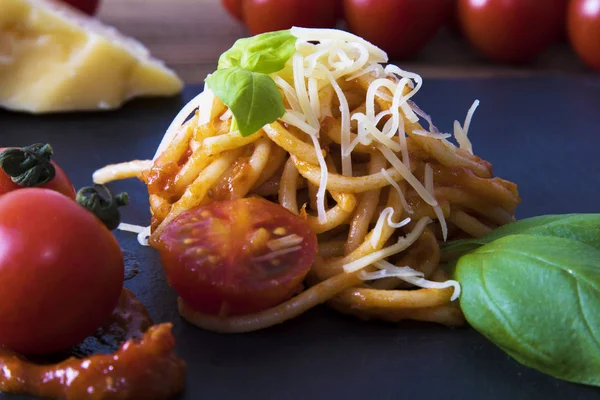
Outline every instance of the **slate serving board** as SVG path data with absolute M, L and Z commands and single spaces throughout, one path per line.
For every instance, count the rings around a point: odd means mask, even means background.
M 408 322 L 396 325 L 374 322 L 365 323 L 320 307 L 280 326 L 254 333 L 239 335 L 225 335 L 202 331 L 184 322 L 176 312 L 176 294 L 166 284 L 157 254 L 152 249 L 138 246 L 134 234 L 116 232 L 129 266 L 139 266 L 140 274 L 125 283 L 145 303 L 156 322 L 173 321 L 178 353 L 188 362 L 187 389 L 182 399 L 373 399 L 600 399 L 600 390 L 559 381 L 519 365 L 472 329 L 450 329 L 434 325 Z M 551 213 L 600 212 L 600 78 L 539 77 L 472 80 L 428 80 L 415 100 L 443 131 L 451 131 L 453 119 L 461 121 L 475 98 L 482 102 L 471 126 L 471 136 L 476 154 L 492 162 L 495 174 L 518 183 L 523 202 L 518 211 L 518 218 Z M 72 114 L 38 117 L 0 111 L 0 146 L 14 146 L 43 141 L 52 143 L 57 160 L 78 187 L 89 184 L 94 170 L 106 164 L 128 160 L 150 158 L 169 123 L 184 103 L 199 91 L 201 87 L 188 87 L 180 98 L 135 101 L 116 112 Z M 124 221 L 144 225 L 149 219 L 147 195 L 142 183 L 132 180 L 110 184 L 111 189 L 130 193 L 131 205 L 122 210 Z M 0 394 L 0 400 L 26 398 Z

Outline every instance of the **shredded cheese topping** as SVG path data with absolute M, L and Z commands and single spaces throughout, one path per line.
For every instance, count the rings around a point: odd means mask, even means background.
M 422 273 L 407 266 L 402 267 L 398 267 L 386 261 L 378 261 L 373 264 L 380 270 L 368 273 L 362 270 L 358 277 L 364 280 L 374 280 L 392 277 L 395 277 L 414 285 L 422 288 L 441 289 L 452 287 L 454 289 L 451 301 L 455 300 L 460 296 L 461 290 L 460 284 L 454 280 L 448 280 L 444 282 L 437 282 L 428 280 L 424 278 Z
M 394 223 L 392 219 L 395 210 L 391 207 L 386 207 L 381 213 L 372 234 L 371 239 L 371 244 L 374 248 L 380 240 L 384 225 L 386 223 L 393 228 L 400 228 L 410 223 L 411 219 L 407 218 L 403 220 L 398 223 Z
M 430 218 L 424 217 L 418 221 L 414 229 L 404 237 L 399 239 L 395 244 L 372 253 L 343 266 L 345 272 L 349 273 L 358 271 L 376 262 L 403 251 L 409 247 L 419 238 L 426 226 L 428 224 L 432 222 Z
M 454 121 L 454 134 L 457 141 L 460 147 L 465 150 L 472 154 L 473 154 L 472 144 L 468 138 L 468 133 L 472 118 L 476 110 L 480 103 L 479 100 L 475 100 L 474 102 L 468 111 L 464 124 L 462 127 L 458 121 Z
M 291 247 L 296 246 L 303 242 L 303 238 L 296 234 L 292 234 L 277 239 L 273 239 L 268 241 L 266 245 L 271 251 L 275 251 Z
M 441 226 L 444 241 L 446 241 L 448 232 L 447 225 L 443 212 L 438 203 L 433 208 L 437 218 L 440 223 L 440 228 Z M 425 186 L 428 192 L 434 197 L 433 170 L 429 164 L 425 164 Z
M 298 250 L 302 249 L 302 246 L 297 245 L 292 247 L 285 248 L 275 251 L 270 252 L 262 256 L 252 258 L 252 261 L 256 262 L 260 262 L 269 261 L 274 259 L 282 255 L 298 251 Z
M 139 244 L 143 246 L 148 246 L 148 240 L 151 234 L 151 227 L 149 226 L 144 227 L 144 226 L 137 225 L 126 223 L 120 223 L 117 228 L 119 230 L 128 232 L 137 233 L 137 239 Z

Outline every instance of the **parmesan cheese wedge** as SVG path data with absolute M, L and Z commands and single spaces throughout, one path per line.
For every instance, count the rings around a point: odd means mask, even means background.
M 148 51 L 140 42 L 122 35 L 114 29 L 63 4 L 52 0 L 0 0 L 0 107 L 26 112 L 37 113 L 111 109 L 117 108 L 129 99 L 140 96 L 168 96 L 182 91 L 183 84 L 176 74 L 160 61 L 151 57 Z

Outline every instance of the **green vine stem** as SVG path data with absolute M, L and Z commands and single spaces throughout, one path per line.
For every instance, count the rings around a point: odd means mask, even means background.
M 20 148 L 9 148 L 5 149 L 0 152 L 0 167 L 11 179 L 15 183 L 24 187 L 34 187 L 43 185 L 54 179 L 56 171 L 54 167 L 50 161 L 53 154 L 53 148 L 48 144 L 42 144 L 38 143 Z
M 129 201 L 127 193 L 121 193 L 115 196 L 103 185 L 96 184 L 93 186 L 85 187 L 79 190 L 76 196 L 76 202 L 93 213 L 104 223 L 109 230 L 113 230 L 117 228 L 121 220 L 120 216 L 119 207 L 127 205 Z

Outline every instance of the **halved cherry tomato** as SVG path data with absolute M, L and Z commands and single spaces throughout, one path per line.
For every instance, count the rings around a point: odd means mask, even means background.
M 241 22 L 243 22 L 243 18 L 242 5 L 243 0 L 221 0 L 221 2 L 223 6 L 229 14 L 230 15 L 237 20 Z
M 532 60 L 551 43 L 556 39 L 564 18 L 564 0 L 458 0 L 458 14 L 463 34 L 476 49 L 484 56 L 494 61 L 510 63 L 522 63 Z
M 65 173 L 57 164 L 50 160 L 50 164 L 54 167 L 55 173 L 55 177 L 50 181 L 38 187 L 47 188 L 61 193 L 70 198 L 75 199 L 76 193 L 74 188 L 71 182 Z M 13 182 L 11 178 L 0 168 L 0 196 L 9 192 L 19 189 L 23 189 L 25 187 Z M 0 148 L 1 153 L 6 148 Z
M 243 0 L 243 11 L 244 19 L 249 30 L 253 34 L 258 34 L 266 32 L 288 29 L 294 26 L 313 28 L 332 28 L 336 25 L 338 11 L 337 0 Z
M 317 249 L 317 238 L 303 219 L 293 214 L 281 206 L 259 198 L 236 199 L 238 200 L 217 201 L 182 213 L 166 226 L 155 246 L 160 252 L 168 282 L 188 305 L 199 312 L 215 315 L 241 315 L 259 311 L 276 305 L 286 300 L 301 290 L 302 283 L 314 260 Z M 273 240 L 290 237 L 293 241 L 280 249 Z
M 446 18 L 446 14 L 448 9 L 446 0 L 344 0 L 344 7 L 345 18 L 351 31 L 378 46 L 388 53 L 389 57 L 393 59 L 403 59 L 411 56 L 418 52 L 437 32 Z
M 65 349 L 76 344 L 96 330 L 111 314 L 120 296 L 124 278 L 123 256 L 118 243 L 111 233 L 96 216 L 65 196 L 49 189 L 27 188 L 0 196 L 0 344 L 24 354 L 45 354 Z
M 568 31 L 570 41 L 575 51 L 582 60 L 593 68 L 600 70 L 600 0 L 571 0 L 568 12 Z

